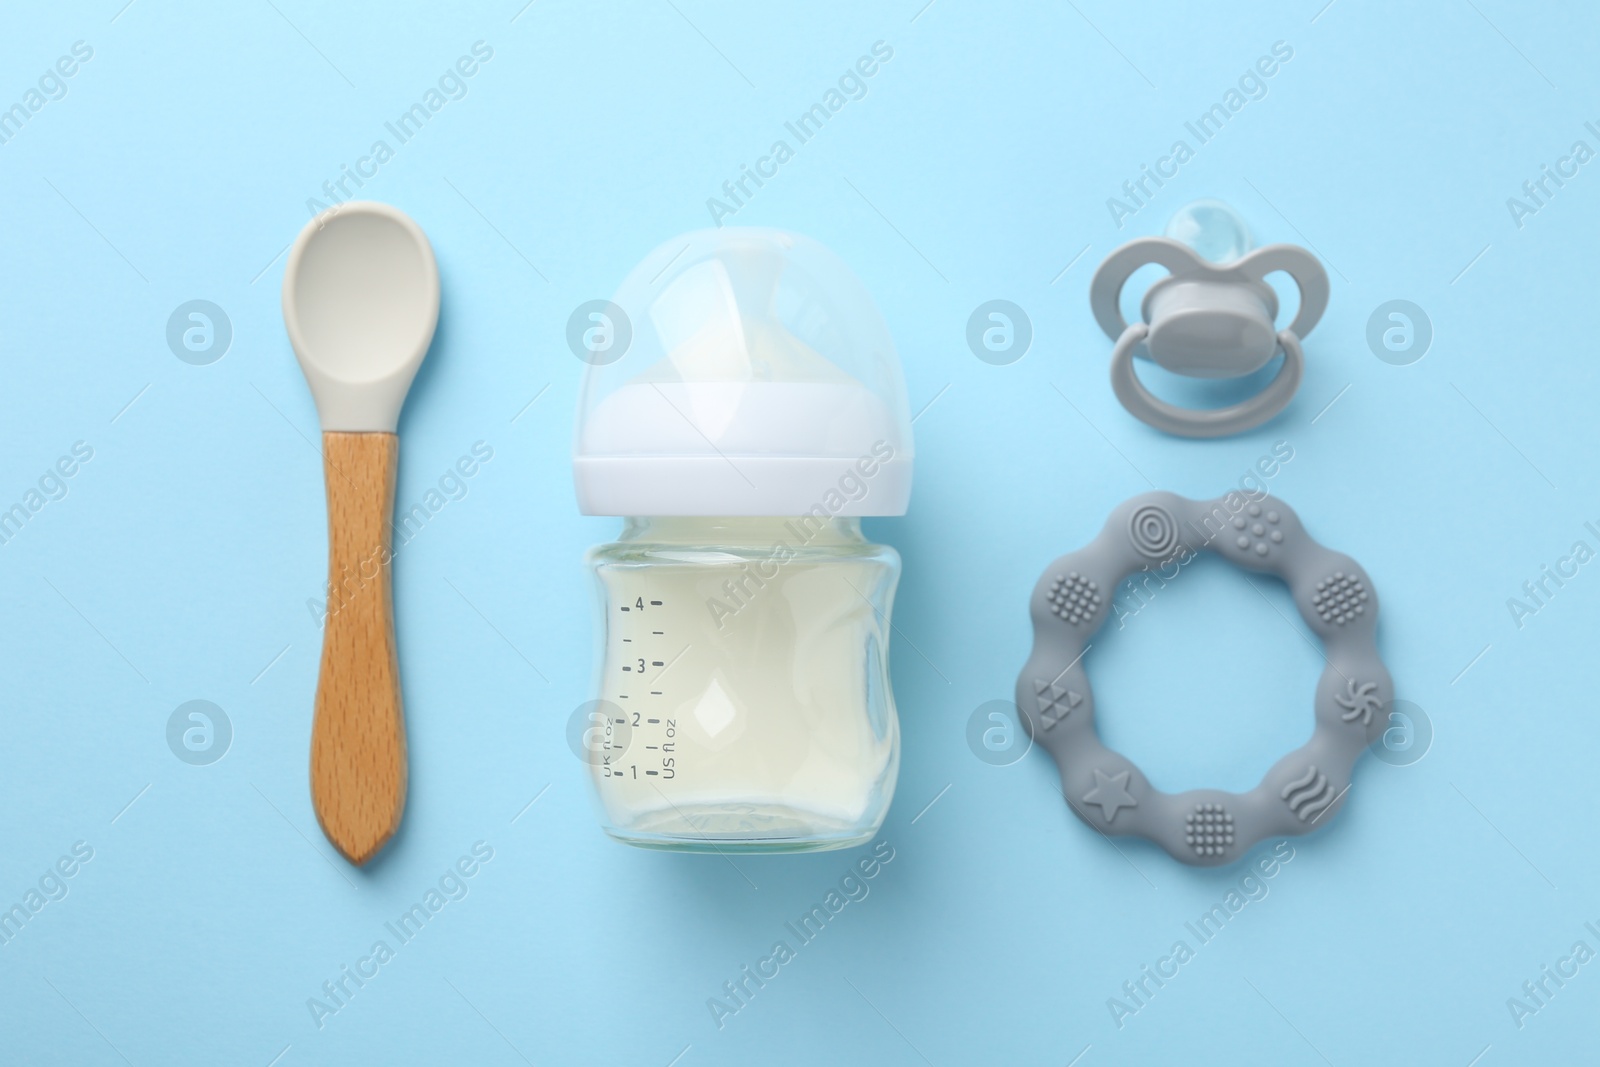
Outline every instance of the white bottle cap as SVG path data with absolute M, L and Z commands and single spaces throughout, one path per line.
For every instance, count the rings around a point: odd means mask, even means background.
M 837 257 L 813 240 L 772 229 L 730 228 L 686 234 L 657 248 L 625 279 L 609 307 L 594 311 L 589 344 L 574 447 L 574 478 L 583 514 L 625 516 L 851 516 L 904 514 L 910 494 L 913 446 L 902 370 L 886 325 L 861 283 Z

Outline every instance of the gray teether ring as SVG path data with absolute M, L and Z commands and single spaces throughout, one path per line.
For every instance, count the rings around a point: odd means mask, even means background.
M 1091 308 L 1099 325 L 1117 344 L 1112 363 L 1112 388 L 1130 413 L 1163 432 L 1190 437 L 1219 437 L 1253 428 L 1277 414 L 1293 397 L 1303 372 L 1303 356 L 1298 343 L 1320 319 L 1329 298 L 1329 279 L 1317 258 L 1303 248 L 1284 244 L 1265 246 L 1229 264 L 1210 264 L 1182 242 L 1147 236 L 1113 250 L 1097 271 L 1091 286 Z M 1237 377 L 1259 370 L 1281 349 L 1285 364 L 1264 391 L 1239 404 L 1216 410 L 1192 410 L 1160 401 L 1139 382 L 1132 368 L 1132 357 L 1148 358 L 1177 373 L 1202 378 Z M 1120 310 L 1121 291 L 1130 276 L 1141 267 L 1153 263 L 1167 268 L 1170 274 L 1150 287 L 1141 304 L 1142 323 L 1129 326 Z M 1292 323 L 1282 332 L 1274 326 L 1279 302 L 1264 277 L 1279 270 L 1290 274 L 1300 291 L 1300 306 Z
M 1145 836 L 1184 863 L 1213 867 L 1233 862 L 1264 838 L 1307 833 L 1329 822 L 1342 805 L 1357 757 L 1387 727 L 1385 709 L 1393 698 L 1392 680 L 1376 648 L 1377 596 L 1369 577 L 1353 559 L 1314 542 L 1290 507 L 1270 499 L 1251 501 L 1238 492 L 1204 503 L 1161 491 L 1136 496 L 1118 507 L 1091 545 L 1057 559 L 1036 584 L 1030 604 L 1035 643 L 1015 689 L 1024 729 L 1058 764 L 1064 798 L 1083 821 L 1105 834 Z M 1256 788 L 1243 795 L 1205 788 L 1174 795 L 1157 791 L 1131 761 L 1101 744 L 1094 723 L 1094 700 L 1082 659 L 1090 641 L 1110 615 L 1113 593 L 1124 579 L 1144 569 L 1180 563 L 1206 549 L 1246 569 L 1271 574 L 1284 581 L 1307 626 L 1322 640 L 1327 665 L 1315 689 L 1314 731 L 1308 743 L 1276 762 Z

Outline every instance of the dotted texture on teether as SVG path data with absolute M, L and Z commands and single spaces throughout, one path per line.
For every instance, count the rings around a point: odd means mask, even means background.
M 1225 848 L 1234 845 L 1234 816 L 1220 803 L 1200 803 L 1186 816 L 1185 841 L 1199 856 L 1221 856 Z
M 1253 554 L 1258 557 L 1267 557 L 1272 549 L 1284 541 L 1284 533 L 1280 527 L 1282 515 L 1276 510 L 1265 510 L 1258 504 L 1252 503 L 1245 508 L 1244 512 L 1232 518 L 1232 527 L 1237 533 L 1233 540 L 1236 548 Z
M 1332 575 L 1318 582 L 1311 600 L 1323 622 L 1342 626 L 1359 616 L 1365 614 L 1369 594 L 1363 581 L 1357 576 L 1338 571 Z
M 1052 583 L 1048 597 L 1052 613 L 1075 626 L 1081 625 L 1092 618 L 1102 603 L 1098 585 L 1074 570 L 1066 574 L 1058 574 Z

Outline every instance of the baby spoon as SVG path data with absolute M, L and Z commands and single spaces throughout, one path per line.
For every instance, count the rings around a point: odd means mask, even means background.
M 282 306 L 287 333 L 315 400 L 321 422 L 329 528 L 329 600 L 312 730 L 310 772 L 313 807 L 326 837 L 351 863 L 364 864 L 382 848 L 399 826 L 406 794 L 406 749 L 390 582 L 392 516 L 398 452 L 397 421 L 406 393 L 434 335 L 440 300 L 437 266 L 427 237 L 414 221 L 391 205 L 352 201 L 320 214 L 301 231 L 290 251 L 283 283 Z

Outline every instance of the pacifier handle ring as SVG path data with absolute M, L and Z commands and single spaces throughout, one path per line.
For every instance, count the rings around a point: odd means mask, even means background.
M 1267 275 L 1279 271 L 1286 273 L 1294 280 L 1299 292 L 1300 301 L 1295 317 L 1286 329 L 1298 338 L 1306 336 L 1320 319 L 1328 304 L 1330 295 L 1330 282 L 1326 271 L 1319 259 L 1305 249 L 1295 245 L 1279 243 L 1262 247 L 1248 254 L 1233 265 L 1234 269 L 1247 274 L 1264 283 Z
M 1164 267 L 1172 274 L 1208 266 L 1193 249 L 1179 241 L 1161 237 L 1145 237 L 1131 241 L 1112 252 L 1100 265 L 1092 279 L 1090 296 L 1091 308 L 1096 321 L 1109 338 L 1117 339 L 1129 326 L 1120 309 L 1120 299 L 1124 286 L 1133 273 L 1144 266 L 1154 264 Z
M 1303 374 L 1304 357 L 1297 335 L 1289 329 L 1277 334 L 1278 345 L 1284 354 L 1284 362 L 1270 383 L 1257 394 L 1237 404 L 1217 409 L 1190 409 L 1171 404 L 1155 396 L 1139 379 L 1133 367 L 1134 350 L 1148 337 L 1149 326 L 1142 322 L 1125 327 L 1118 339 L 1112 355 L 1111 380 L 1115 394 L 1129 412 L 1152 427 L 1174 435 L 1192 438 L 1213 438 L 1227 436 L 1256 427 L 1278 414 L 1295 394 Z

